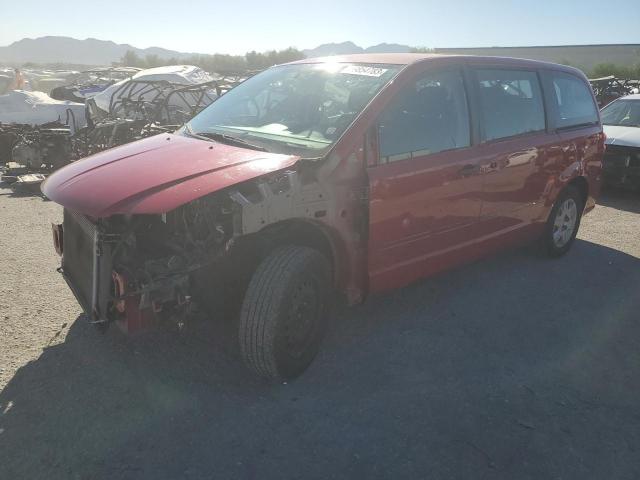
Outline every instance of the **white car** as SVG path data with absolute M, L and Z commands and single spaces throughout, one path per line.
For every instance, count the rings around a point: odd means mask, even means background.
M 0 96 L 0 123 L 13 123 L 35 125 L 40 125 L 57 121 L 70 124 L 73 133 L 76 127 L 81 128 L 86 125 L 85 114 L 85 105 L 73 102 L 56 100 L 43 92 L 33 92 L 21 90 L 14 90 Z
M 634 94 L 616 99 L 601 110 L 601 115 L 604 131 L 607 137 L 606 144 L 606 151 L 603 163 L 603 173 L 605 182 L 611 185 L 626 185 L 640 188 L 640 94 Z

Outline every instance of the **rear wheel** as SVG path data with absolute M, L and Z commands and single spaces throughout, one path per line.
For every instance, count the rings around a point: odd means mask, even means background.
M 308 247 L 288 246 L 274 251 L 259 264 L 249 284 L 240 313 L 239 335 L 240 347 L 243 359 L 249 368 L 260 376 L 269 379 L 289 379 L 300 375 L 310 364 L 316 355 L 324 335 L 331 288 L 331 276 L 328 260 L 319 252 Z
M 582 195 L 578 189 L 570 185 L 561 193 L 553 207 L 547 222 L 543 238 L 543 245 L 548 255 L 554 257 L 558 257 L 564 255 L 571 247 L 574 241 L 578 231 L 584 205 Z

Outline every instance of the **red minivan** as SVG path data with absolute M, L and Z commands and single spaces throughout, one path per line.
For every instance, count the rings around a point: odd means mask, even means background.
M 412 54 L 367 54 L 304 60 L 267 69 L 225 94 L 175 133 L 159 135 L 93 155 L 57 171 L 43 184 L 44 195 L 64 206 L 64 223 L 54 226 L 54 243 L 62 259 L 61 272 L 92 323 L 104 326 L 114 322 L 129 333 L 166 318 L 183 324 L 195 302 L 212 317 L 233 315 L 238 318 L 238 337 L 244 361 L 255 373 L 270 379 L 294 378 L 306 369 L 318 351 L 332 300 L 339 296 L 349 304 L 359 303 L 369 294 L 395 288 L 508 247 L 538 241 L 550 256 L 561 256 L 572 246 L 583 214 L 594 208 L 600 185 L 604 137 L 595 98 L 584 75 L 575 68 L 520 59 Z

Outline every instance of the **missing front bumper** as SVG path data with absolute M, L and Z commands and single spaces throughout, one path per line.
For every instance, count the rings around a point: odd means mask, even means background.
M 62 264 L 60 270 L 75 296 L 92 323 L 108 323 L 108 307 L 111 289 L 112 256 L 110 243 L 104 241 L 99 223 L 93 222 L 85 216 L 65 209 L 63 225 L 59 228 L 54 228 L 54 245 L 62 254 Z

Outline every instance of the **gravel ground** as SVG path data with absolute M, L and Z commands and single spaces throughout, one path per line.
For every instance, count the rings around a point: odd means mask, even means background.
M 568 256 L 555 261 L 538 258 L 525 249 L 506 253 L 369 301 L 364 306 L 340 312 L 319 356 L 305 376 L 288 385 L 268 386 L 249 377 L 241 366 L 233 348 L 226 347 L 231 327 L 201 322 L 179 336 L 163 330 L 127 340 L 114 329 L 102 335 L 85 322 L 73 297 L 56 271 L 57 259 L 51 247 L 50 221 L 59 221 L 62 212 L 55 204 L 0 189 L 0 244 L 4 253 L 0 261 L 0 479 L 233 478 L 381 478 L 640 479 L 640 196 L 607 194 L 594 212 L 584 218 L 578 241 Z

